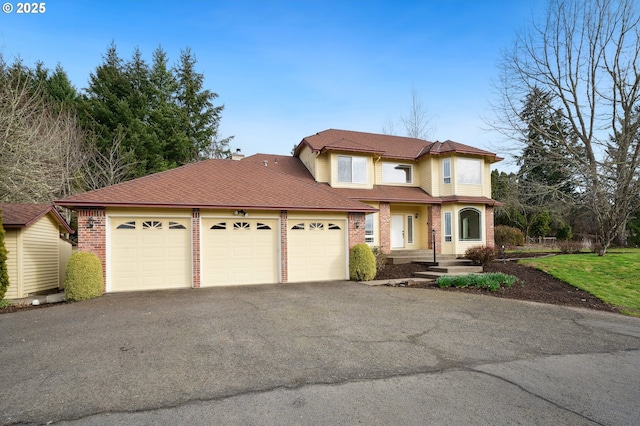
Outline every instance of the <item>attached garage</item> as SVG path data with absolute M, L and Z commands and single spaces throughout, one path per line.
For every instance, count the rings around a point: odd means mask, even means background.
M 111 217 L 109 247 L 110 259 L 109 263 L 110 271 L 107 291 L 117 292 L 155 289 L 188 288 L 192 287 L 191 260 L 191 235 L 189 218 L 155 217 Z
M 203 218 L 201 229 L 201 286 L 206 287 L 230 285 L 261 284 L 278 283 L 280 279 L 279 268 L 279 219 L 250 219 L 246 217 L 235 217 L 233 218 Z
M 331 280 L 341 280 L 348 279 L 347 268 L 346 232 L 347 228 L 346 221 L 342 219 L 312 219 L 304 218 L 298 219 L 291 217 L 288 222 L 287 236 L 288 240 L 288 276 L 290 282 L 297 282 Z

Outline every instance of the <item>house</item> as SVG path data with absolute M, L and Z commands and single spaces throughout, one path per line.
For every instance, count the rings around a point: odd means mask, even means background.
M 31 294 L 38 293 L 63 287 L 64 281 L 65 265 L 71 254 L 72 246 L 68 239 L 61 238 L 61 234 L 68 234 L 74 232 L 56 210 L 52 204 L 0 204 L 3 218 L 3 226 L 5 230 L 5 243 L 8 253 L 7 264 L 10 284 L 5 295 L 5 299 L 16 299 L 26 297 Z
M 107 292 L 154 289 L 348 279 L 348 249 L 358 243 L 366 242 L 387 252 L 399 249 L 430 249 L 435 236 L 437 253 L 462 253 L 468 246 L 493 244 L 493 208 L 497 203 L 490 198 L 490 164 L 500 160 L 495 154 L 450 141 L 433 143 L 417 139 L 332 129 L 304 138 L 291 156 L 261 154 L 245 157 L 235 154 L 231 160 L 207 160 L 60 200 L 57 204 L 77 210 L 79 250 L 95 252 L 103 262 Z

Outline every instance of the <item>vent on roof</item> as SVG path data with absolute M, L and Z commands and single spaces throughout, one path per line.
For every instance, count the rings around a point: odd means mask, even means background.
M 241 149 L 239 148 L 237 148 L 235 153 L 232 153 L 231 158 L 233 160 L 240 160 L 245 157 L 244 156 L 241 152 Z
M 267 160 L 263 160 L 263 164 L 265 167 L 268 166 L 268 161 Z

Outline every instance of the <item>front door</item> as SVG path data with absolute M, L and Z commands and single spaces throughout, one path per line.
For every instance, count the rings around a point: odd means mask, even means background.
M 405 247 L 404 240 L 404 215 L 392 215 L 391 219 L 391 247 L 392 249 Z

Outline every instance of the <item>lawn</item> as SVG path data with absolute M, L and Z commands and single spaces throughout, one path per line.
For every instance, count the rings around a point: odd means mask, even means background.
M 559 255 L 550 257 L 522 260 L 520 263 L 534 266 L 574 286 L 590 293 L 611 305 L 621 307 L 624 313 L 640 317 L 640 251 L 636 250 L 610 252 L 602 257 L 590 253 L 567 255 Z

